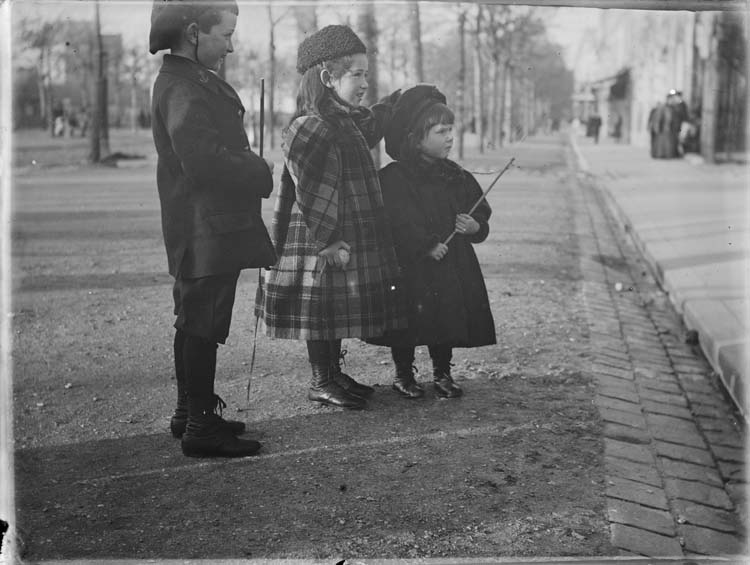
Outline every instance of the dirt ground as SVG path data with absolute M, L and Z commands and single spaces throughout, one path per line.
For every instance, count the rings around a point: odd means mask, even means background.
M 467 393 L 459 400 L 438 400 L 430 389 L 422 401 L 404 400 L 391 390 L 392 368 L 388 350 L 346 339 L 346 372 L 377 388 L 368 409 L 358 413 L 316 406 L 305 399 L 309 371 L 302 342 L 258 338 L 254 375 L 248 375 L 253 338 L 252 304 L 258 271 L 242 273 L 231 338 L 219 352 L 217 391 L 229 404 L 224 416 L 246 420 L 252 436 L 265 445 L 260 456 L 241 460 L 195 460 L 183 457 L 167 426 L 173 403 L 171 284 L 162 243 L 153 169 L 87 169 L 29 172 L 17 178 L 13 235 L 14 285 L 13 297 L 16 500 L 21 537 L 27 559 L 68 558 L 328 557 L 613 556 L 605 510 L 600 420 L 592 400 L 595 386 L 585 367 L 589 355 L 588 324 L 582 304 L 578 249 L 575 216 L 585 212 L 578 204 L 578 191 L 561 139 L 544 137 L 513 148 L 520 167 L 509 172 L 489 198 L 494 211 L 489 240 L 476 247 L 488 286 L 498 334 L 498 346 L 454 352 L 455 373 Z M 470 170 L 501 168 L 511 153 L 501 151 L 465 163 Z M 430 383 L 429 359 L 422 347 L 417 355 L 418 379 Z M 270 220 L 273 198 L 266 205 L 265 217 Z M 485 187 L 492 175 L 476 176 Z M 244 401 L 250 377 L 250 402 Z

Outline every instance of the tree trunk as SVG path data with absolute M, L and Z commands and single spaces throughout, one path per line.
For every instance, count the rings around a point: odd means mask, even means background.
M 460 10 L 458 21 L 459 27 L 458 31 L 459 45 L 459 64 L 457 81 L 456 104 L 456 131 L 458 138 L 458 158 L 463 160 L 464 154 L 464 136 L 466 116 L 465 103 L 465 85 L 466 65 L 465 42 L 466 11 Z
M 510 142 L 512 137 L 511 126 L 511 114 L 510 110 L 511 104 L 511 64 L 506 60 L 503 69 L 502 92 L 500 116 L 500 135 L 504 142 Z
M 101 102 L 102 80 L 102 45 L 100 29 L 100 16 L 98 0 L 95 0 L 94 8 L 95 12 L 95 27 L 94 31 L 95 35 L 96 50 L 95 65 L 95 88 L 94 105 L 92 111 L 92 121 L 90 135 L 90 149 L 89 160 L 93 163 L 99 163 L 102 157 L 101 152 L 101 129 L 102 123 L 101 119 L 102 113 Z
M 484 101 L 483 91 L 484 75 L 481 52 L 481 37 L 482 5 L 477 6 L 476 24 L 474 32 L 474 101 L 474 111 L 475 129 L 477 137 L 477 147 L 480 153 L 484 153 Z
M 266 91 L 268 103 L 267 106 L 267 115 L 264 121 L 269 134 L 268 139 L 268 148 L 275 149 L 275 110 L 274 106 L 275 102 L 274 95 L 275 87 L 276 63 L 275 50 L 276 52 L 275 39 L 275 23 L 270 2 L 267 8 L 268 12 L 270 33 L 269 34 L 269 72 L 268 83 L 266 86 Z M 262 131 L 260 135 L 265 134 Z
M 495 48 L 493 48 L 491 74 L 491 89 L 489 113 L 490 130 L 489 135 L 491 143 L 494 149 L 500 146 L 500 142 L 498 133 L 499 123 L 499 84 L 500 74 L 499 69 L 500 65 L 499 56 Z
M 367 49 L 368 67 L 368 87 L 366 95 L 366 100 L 369 106 L 376 103 L 379 97 L 378 88 L 377 45 L 378 33 L 375 16 L 374 2 L 369 1 L 361 4 L 358 16 L 358 28 Z M 380 167 L 380 143 L 371 150 L 376 169 Z
M 411 50 L 410 48 L 412 65 L 411 66 L 412 71 L 411 76 L 419 83 L 424 82 L 423 57 L 421 34 L 420 14 L 418 2 L 414 1 L 409 1 L 410 38 Z

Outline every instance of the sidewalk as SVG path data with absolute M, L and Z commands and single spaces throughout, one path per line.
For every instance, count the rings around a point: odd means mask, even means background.
M 659 282 L 689 329 L 696 331 L 701 348 L 737 405 L 746 415 L 745 381 L 748 377 L 748 311 L 747 275 L 750 264 L 750 232 L 748 186 L 748 167 L 736 164 L 710 165 L 691 159 L 651 159 L 646 148 L 617 144 L 606 140 L 596 146 L 590 138 L 571 136 L 581 170 L 592 175 L 607 196 L 610 204 Z

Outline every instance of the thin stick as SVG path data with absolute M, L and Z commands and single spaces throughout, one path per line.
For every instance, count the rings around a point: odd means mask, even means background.
M 251 383 L 251 378 L 254 368 L 256 354 L 257 338 L 259 322 L 259 317 L 256 313 L 253 337 L 253 345 L 250 366 L 246 391 L 246 401 L 249 407 L 249 402 Z M 264 142 L 264 84 L 264 78 L 261 78 L 260 107 L 260 127 L 259 150 L 259 156 L 263 158 Z M 262 275 L 260 267 L 258 270 L 258 289 L 260 290 L 262 283 Z
M 264 146 L 264 102 L 265 98 L 264 91 L 264 78 L 261 78 L 260 106 L 260 128 L 259 151 L 259 155 L 263 158 Z
M 482 195 L 467 213 L 469 215 L 474 212 L 481 202 L 486 198 L 490 191 L 502 175 L 507 171 L 514 161 L 516 157 L 513 157 L 500 172 L 489 186 Z M 458 232 L 455 228 L 454 230 L 442 244 L 447 245 Z

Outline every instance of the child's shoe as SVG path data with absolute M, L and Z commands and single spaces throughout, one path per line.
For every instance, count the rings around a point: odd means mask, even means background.
M 435 368 L 433 372 L 434 381 L 433 382 L 436 394 L 441 397 L 446 398 L 454 398 L 459 397 L 463 394 L 463 390 L 455 383 L 450 373 L 450 365 L 446 368 Z
M 414 377 L 414 367 L 410 364 L 396 364 L 396 376 L 392 388 L 403 396 L 410 399 L 415 399 L 424 396 L 424 391 L 421 386 L 417 383 Z

